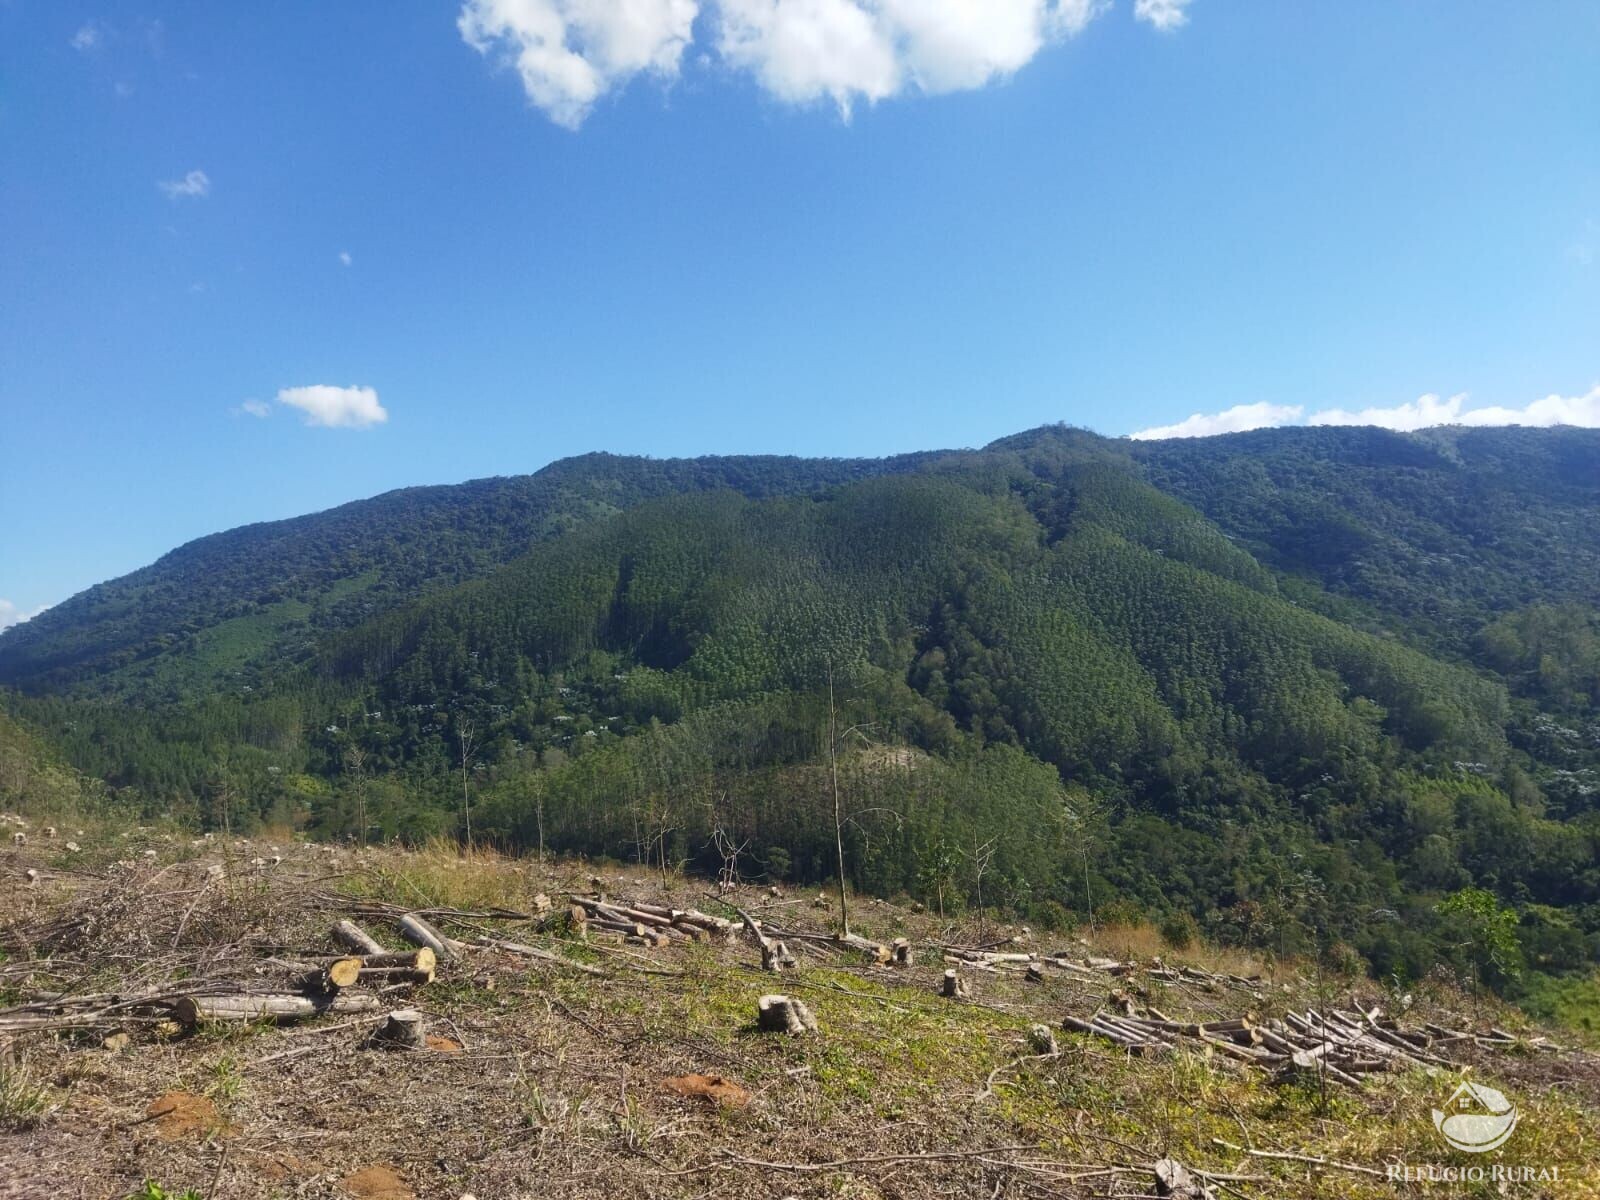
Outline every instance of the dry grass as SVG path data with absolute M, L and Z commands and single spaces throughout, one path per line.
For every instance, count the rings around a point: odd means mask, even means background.
M 542 946 L 604 970 L 602 978 L 484 951 L 410 998 L 461 1051 L 412 1054 L 367 1049 L 364 1025 L 239 1026 L 174 1037 L 140 1026 L 127 1049 L 103 1049 L 103 1031 L 22 1035 L 14 1048 L 55 1106 L 32 1127 L 0 1130 L 0 1195 L 128 1197 L 148 1178 L 209 1197 L 342 1197 L 382 1183 L 419 1197 L 728 1197 L 1137 1196 L 1153 1190 L 1146 1164 L 1167 1152 L 1196 1168 L 1248 1177 L 1217 1185 L 1227 1197 L 1378 1197 L 1413 1193 L 1378 1176 L 1240 1154 L 1217 1140 L 1382 1170 L 1387 1162 L 1463 1163 L 1439 1143 L 1427 1113 L 1453 1089 L 1455 1076 L 1388 1075 L 1357 1093 L 1271 1085 L 1259 1071 L 1188 1049 L 1162 1061 L 1131 1058 L 1102 1042 L 1064 1036 L 1058 1057 L 1037 1058 L 1027 1044 L 1028 1025 L 1097 1007 L 1108 987 L 1062 974 L 1032 984 L 1015 974 L 974 972 L 972 1000 L 954 1003 L 935 994 L 942 967 L 929 944 L 974 942 L 977 930 L 863 900 L 855 924 L 873 937 L 908 936 L 920 946 L 918 966 L 891 971 L 797 941 L 803 966 L 779 985 L 813 1007 L 823 1032 L 796 1040 L 753 1031 L 754 999 L 775 986 L 743 941 L 654 951 L 544 939 Z M 335 913 L 306 903 L 313 891 L 445 909 L 527 908 L 534 894 L 588 889 L 592 869 L 434 847 L 410 854 L 279 845 L 283 863 L 251 869 L 266 845 L 224 845 L 163 842 L 154 863 L 137 846 L 120 867 L 54 875 L 35 889 L 16 882 L 40 856 L 0 855 L 0 934 L 13 949 L 0 981 L 13 998 L 32 988 L 134 986 L 184 970 L 256 978 L 266 947 L 321 947 Z M 1561 1165 L 1560 1184 L 1511 1188 L 1505 1195 L 1593 1196 L 1600 1065 L 1585 1055 L 1484 1056 L 1475 1071 L 1514 1095 L 1525 1116 L 1499 1162 Z M 1255 1002 L 1236 991 L 1135 981 L 1163 1011 L 1190 1019 L 1316 1003 L 1305 981 L 1285 971 L 1286 986 Z M 1202 949 L 1175 953 L 1141 928 L 1102 931 L 1093 950 L 1253 974 L 1252 964 Z M 712 908 L 706 883 L 608 868 L 602 881 L 614 895 Z M 738 902 L 777 925 L 821 929 L 829 912 L 750 890 Z M 695 1072 L 719 1076 L 750 1092 L 741 1108 L 669 1091 L 665 1079 Z M 204 1102 L 216 1116 L 177 1133 L 149 1117 L 153 1101 L 176 1092 Z M 1338 980 L 1339 1002 L 1387 1003 L 1366 981 Z M 523 942 L 539 938 L 526 923 L 469 921 L 454 928 L 465 936 L 491 924 Z M 1461 1019 L 1457 996 L 1420 995 L 1421 1014 Z M 230 862 L 228 882 L 206 884 L 208 865 Z M 1500 1195 L 1493 1187 L 1467 1184 L 1449 1195 Z M 393 930 L 372 919 L 368 928 L 393 943 Z

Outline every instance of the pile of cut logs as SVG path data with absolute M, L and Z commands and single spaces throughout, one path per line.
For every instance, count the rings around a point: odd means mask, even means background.
M 574 926 L 616 932 L 635 942 L 657 946 L 730 937 L 736 927 L 733 922 L 692 909 L 680 910 L 641 901 L 631 902 L 609 901 L 600 896 L 574 894 L 568 916 Z
M 1048 969 L 1069 975 L 1100 980 L 1110 977 L 1121 978 L 1137 974 L 1163 982 L 1190 985 L 1213 993 L 1227 989 L 1242 991 L 1257 999 L 1263 999 L 1260 979 L 1206 971 L 1189 966 L 1172 967 L 1155 958 L 1149 964 L 1092 956 L 1075 959 L 1063 952 L 1051 954 L 954 947 L 945 947 L 942 952 L 947 964 L 964 966 L 976 970 L 1021 970 L 1035 978 L 1041 978 Z
M 287 973 L 287 979 L 275 987 L 262 987 L 259 980 L 200 979 L 130 995 L 107 993 L 33 993 L 21 1004 L 0 1012 L 0 1033 L 40 1030 L 92 1029 L 100 1027 L 168 1024 L 190 1028 L 202 1023 L 232 1021 L 293 1021 L 328 1014 L 352 1015 L 383 1012 L 387 996 L 433 982 L 438 964 L 460 956 L 461 944 L 445 937 L 419 917 L 408 915 L 396 922 L 400 934 L 418 948 L 403 953 L 388 950 L 351 921 L 341 921 L 332 928 L 330 939 L 347 953 L 289 959 L 270 957 L 258 961 L 258 972 Z
M 418 948 L 410 952 L 390 952 L 352 921 L 342 920 L 331 929 L 331 941 L 354 953 L 311 961 L 267 960 L 272 965 L 293 970 L 290 992 L 210 991 L 177 996 L 169 1000 L 173 1018 L 188 1028 L 203 1022 L 267 1020 L 285 1022 L 326 1014 L 360 1014 L 381 1012 L 386 995 L 434 982 L 437 964 L 461 957 L 461 944 L 445 937 L 421 918 L 409 913 L 397 921 L 399 934 Z M 366 984 L 371 991 L 348 990 Z
M 1174 1021 L 1155 1008 L 1140 1009 L 1125 995 L 1113 994 L 1120 1011 L 1101 1010 L 1086 1019 L 1068 1015 L 1062 1023 L 1067 1030 L 1097 1036 L 1138 1055 L 1170 1052 L 1181 1038 L 1196 1040 L 1231 1058 L 1275 1072 L 1280 1082 L 1319 1077 L 1356 1088 L 1364 1075 L 1387 1070 L 1453 1068 L 1462 1065 L 1437 1053 L 1444 1046 L 1465 1042 L 1501 1049 L 1521 1044 L 1555 1052 L 1561 1048 L 1541 1037 L 1524 1043 L 1498 1028 L 1488 1037 L 1428 1024 L 1418 1031 L 1405 1029 L 1378 1009 L 1353 1012 L 1341 1009 L 1290 1011 L 1282 1017 L 1262 1021 L 1249 1014 L 1232 1019 L 1197 1023 Z

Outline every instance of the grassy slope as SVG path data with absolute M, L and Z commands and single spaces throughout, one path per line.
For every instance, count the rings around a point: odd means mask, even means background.
M 1064 1035 L 1058 1058 L 1031 1057 L 1027 1026 L 1096 1008 L 1105 987 L 1053 974 L 1042 985 L 999 974 L 975 974 L 973 999 L 954 1003 L 933 994 L 942 968 L 923 943 L 985 936 L 885 904 L 865 905 L 857 924 L 873 935 L 905 934 L 922 945 L 923 963 L 906 972 L 864 967 L 834 955 L 812 955 L 780 985 L 815 1008 L 822 1034 L 794 1040 L 752 1032 L 754 998 L 773 987 L 743 943 L 640 954 L 628 948 L 542 943 L 604 972 L 603 979 L 483 953 L 418 994 L 438 1030 L 465 1044 L 461 1053 L 393 1054 L 363 1048 L 361 1027 L 246 1027 L 169 1040 L 143 1031 L 126 1051 L 106 1052 L 92 1039 L 28 1035 L 15 1051 L 54 1109 L 30 1128 L 0 1127 L 0 1162 L 18 1195 L 127 1195 L 145 1176 L 227 1197 L 341 1196 L 361 1168 L 387 1167 L 403 1182 L 395 1196 L 929 1196 L 1140 1195 L 1151 1190 L 1147 1172 L 1104 1173 L 1170 1153 L 1194 1167 L 1250 1177 L 1228 1183 L 1227 1196 L 1365 1197 L 1413 1194 L 1369 1173 L 1391 1162 L 1471 1164 L 1438 1144 L 1427 1113 L 1454 1088 L 1454 1074 L 1381 1076 L 1360 1093 L 1271 1086 L 1260 1073 L 1187 1050 L 1164 1060 L 1132 1059 L 1099 1042 Z M 288 946 L 319 946 L 334 912 L 306 900 L 316 888 L 432 906 L 528 905 L 534 893 L 589 888 L 588 869 L 440 853 L 349 852 L 276 843 L 286 861 L 267 871 L 245 865 L 268 845 L 194 843 L 156 829 L 111 834 L 74 857 L 41 845 L 3 853 L 7 1003 L 26 982 L 15 936 L 95 907 L 72 952 L 91 969 L 71 987 L 102 987 L 138 974 L 146 983 L 210 957 L 209 974 L 228 969 L 218 952 L 241 938 Z M 1562 1184 L 1503 1193 L 1568 1197 L 1600 1194 L 1593 1168 L 1600 1068 L 1592 1055 L 1486 1058 L 1473 1074 L 1508 1091 L 1526 1114 L 1513 1141 L 1490 1160 L 1563 1166 Z M 1391 1003 L 1363 980 L 1321 981 L 1284 969 L 1256 1008 L 1265 1014 L 1322 1003 Z M 1182 1019 L 1242 1011 L 1246 998 L 1148 982 L 1148 1002 Z M 703 882 L 605 871 L 614 894 L 710 907 Z M 752 1093 L 746 1107 L 725 1110 L 666 1092 L 663 1078 L 693 1071 L 723 1076 Z M 178 1089 L 210 1101 L 221 1129 L 180 1131 L 145 1117 L 153 1098 Z M 1471 1020 L 1459 994 L 1419 990 L 1412 1019 Z M 763 911 L 773 923 L 818 927 L 828 916 L 807 898 Z M 1351 1170 L 1245 1156 L 1216 1140 L 1338 1161 Z M 1152 948 L 1141 931 L 1106 931 L 1095 948 L 1120 956 Z M 26 892 L 17 883 L 24 861 L 62 872 Z M 196 889 L 208 863 L 225 862 L 230 882 Z M 1522 1023 L 1494 1006 L 1478 1022 Z M 771 900 L 753 889 L 740 900 L 758 911 Z M 1449 1194 L 1495 1196 L 1492 1186 L 1466 1186 Z M 165 888 L 185 898 L 183 907 L 158 900 Z

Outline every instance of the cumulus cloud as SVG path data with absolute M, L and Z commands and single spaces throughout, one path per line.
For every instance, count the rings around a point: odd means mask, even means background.
M 873 102 L 909 92 L 933 94 L 977 88 L 1015 73 L 1051 44 L 1076 35 L 1110 6 L 1110 0 L 616 0 L 465 0 L 457 24 L 463 39 L 479 52 L 516 66 L 529 99 L 559 124 L 577 129 L 601 97 L 642 72 L 670 80 L 678 76 L 684 52 L 694 41 L 697 16 L 722 66 L 751 75 L 764 90 L 782 101 L 799 104 L 830 100 L 846 117 L 857 102 Z M 1140 20 L 1169 31 L 1186 22 L 1185 0 L 1138 0 Z
M 186 198 L 201 198 L 208 195 L 211 187 L 211 182 L 204 170 L 190 170 L 181 180 L 160 181 L 157 186 L 171 199 Z
M 1201 437 L 1224 433 L 1242 432 L 1260 428 L 1277 426 L 1296 422 L 1303 413 L 1303 407 L 1279 405 L 1263 402 L 1254 404 L 1240 405 L 1215 414 L 1194 414 L 1175 424 L 1147 429 L 1129 435 L 1136 440 Z
M 0 631 L 25 622 L 45 611 L 48 605 L 41 605 L 29 611 L 22 610 L 14 602 L 0 597 Z
M 77 29 L 69 41 L 72 48 L 82 53 L 87 53 L 97 50 L 104 44 L 106 33 L 104 26 L 94 21 L 89 21 Z
M 240 404 L 235 411 L 238 415 L 248 415 L 260 419 L 269 417 L 272 411 L 271 407 L 267 402 L 255 399 L 247 399 Z
M 1137 20 L 1145 22 L 1161 32 L 1172 32 L 1188 23 L 1187 7 L 1191 0 L 1135 0 L 1134 15 Z
M 1553 394 L 1520 407 L 1495 406 L 1471 407 L 1465 392 L 1446 398 L 1431 393 L 1393 407 L 1374 407 L 1354 411 L 1336 408 L 1318 411 L 1301 421 L 1303 410 L 1300 406 L 1246 405 L 1215 414 L 1196 414 L 1177 424 L 1143 430 L 1130 435 L 1135 440 L 1206 436 L 1265 427 L 1301 424 L 1316 426 L 1373 426 L 1403 432 L 1444 425 L 1549 427 L 1563 425 L 1600 429 L 1600 384 L 1585 394 L 1569 397 Z
M 765 89 L 782 100 L 801 104 L 828 97 L 847 115 L 856 100 L 872 102 L 912 89 L 930 94 L 977 88 L 1026 66 L 1046 44 L 1080 33 L 1105 6 L 1100 0 L 719 0 L 718 50 L 727 64 L 751 72 Z
M 669 79 L 677 76 L 683 51 L 689 44 L 699 7 L 696 0 L 466 0 L 456 23 L 463 39 L 481 54 L 514 64 L 529 99 L 559 124 L 576 130 L 602 95 L 644 71 Z
M 279 403 L 299 410 L 305 414 L 305 423 L 312 426 L 334 428 L 367 428 L 387 422 L 389 414 L 380 403 L 376 390 L 369 387 L 342 387 L 327 385 L 313 385 L 279 390 L 276 397 Z

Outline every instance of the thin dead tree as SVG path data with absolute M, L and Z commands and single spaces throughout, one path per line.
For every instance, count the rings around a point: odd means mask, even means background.
M 365 764 L 366 755 L 359 745 L 351 744 L 345 748 L 344 763 L 347 774 L 351 777 L 356 792 L 357 810 L 357 829 L 359 845 L 366 846 L 368 831 L 365 800 L 366 784 Z
M 992 837 L 981 843 L 974 831 L 972 850 L 968 858 L 972 868 L 979 922 L 979 936 L 981 942 L 986 928 L 986 918 L 982 889 L 983 879 L 992 861 L 999 836 Z
M 737 890 L 741 881 L 739 862 L 740 857 L 749 846 L 750 838 L 736 844 L 722 826 L 718 825 L 712 831 L 713 845 L 722 862 L 718 876 L 718 894 L 725 894 Z
M 1090 882 L 1090 859 L 1091 823 L 1100 814 L 1095 799 L 1084 793 L 1074 801 L 1069 799 L 1064 803 L 1063 814 L 1068 824 L 1074 827 L 1081 855 L 1086 916 L 1091 933 L 1095 930 L 1095 923 Z
M 470 811 L 469 775 L 472 759 L 472 750 L 474 742 L 474 726 L 470 719 L 463 717 L 457 722 L 457 734 L 460 753 L 460 764 L 463 795 L 463 810 L 466 854 L 469 859 L 473 856 L 473 842 Z
M 868 741 L 866 731 L 874 727 L 869 723 L 858 723 L 841 730 L 839 726 L 832 665 L 830 660 L 827 669 L 829 763 L 841 918 L 841 935 L 847 940 L 850 935 L 843 829 L 852 818 L 845 815 L 839 778 L 838 759 L 839 751 L 845 741 L 853 737 Z

